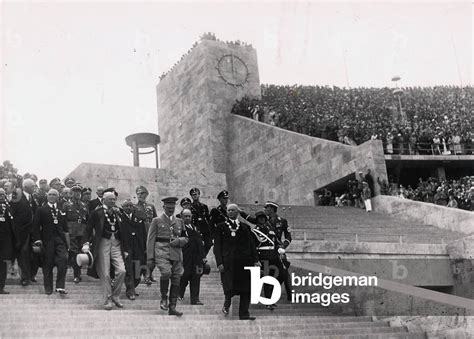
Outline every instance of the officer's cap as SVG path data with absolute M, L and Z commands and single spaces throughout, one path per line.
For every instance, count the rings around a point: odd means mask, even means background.
M 91 188 L 85 187 L 82 189 L 82 194 L 89 192 L 90 194 L 92 192 Z
M 45 179 L 40 179 L 39 182 L 39 184 L 47 184 L 47 180 Z
M 71 191 L 75 192 L 74 191 L 82 192 L 82 188 L 80 184 L 75 184 L 72 188 L 71 186 Z
M 266 216 L 265 212 L 261 211 L 259 211 L 255 213 L 255 218 L 258 219 L 258 218 L 263 216 L 264 217 L 266 218 L 264 219 L 268 219 L 267 214 Z
M 187 203 L 191 204 L 192 203 L 190 199 L 186 197 L 182 199 L 181 198 L 180 205 L 182 206 Z
M 162 199 L 162 202 L 165 204 L 174 204 L 172 205 L 176 204 L 176 203 L 179 199 L 176 197 L 169 197 Z
M 49 186 L 53 185 L 54 184 L 60 183 L 61 182 L 60 178 L 56 177 L 57 178 L 54 178 L 50 181 Z
M 200 192 L 199 188 L 195 187 L 193 189 L 192 187 L 189 193 L 191 195 L 196 194 L 200 194 Z
M 133 203 L 130 199 L 126 199 L 122 204 L 122 207 L 124 207 L 128 205 L 132 205 L 133 207 Z
M 69 177 L 65 179 L 64 182 L 64 183 L 66 186 L 70 184 L 70 185 L 74 185 L 76 182 L 74 178 Z
M 114 187 L 111 187 L 106 189 L 103 191 L 104 194 L 108 192 L 114 193 L 117 198 L 118 194 L 115 189 Z
M 217 199 L 228 198 L 229 196 L 229 194 L 227 190 L 225 190 L 221 191 L 217 196 Z
M 149 192 L 146 187 L 142 186 L 144 185 L 140 185 L 136 187 L 136 194 L 139 194 L 144 193 L 149 194 Z
M 271 206 L 272 206 L 277 209 L 279 208 L 279 205 L 276 203 L 271 201 L 267 201 L 264 207 Z

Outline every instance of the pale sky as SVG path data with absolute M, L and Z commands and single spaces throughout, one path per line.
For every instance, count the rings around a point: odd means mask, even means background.
M 157 132 L 157 112 L 155 87 L 159 81 L 159 75 L 168 70 L 204 32 L 214 32 L 220 40 L 241 40 L 252 44 L 257 51 L 261 83 L 351 86 L 391 86 L 392 75 L 401 75 L 401 86 L 466 85 L 473 83 L 473 62 L 472 5 L 469 1 L 431 2 L 289 2 L 163 2 L 66 2 L 24 3 L 3 1 L 0 5 L 1 23 L 0 160 L 10 159 L 21 173 L 32 172 L 49 180 L 56 176 L 62 178 L 82 162 L 132 165 L 132 155 L 124 140 L 125 136 L 138 132 Z M 154 167 L 154 156 L 141 157 L 142 166 Z

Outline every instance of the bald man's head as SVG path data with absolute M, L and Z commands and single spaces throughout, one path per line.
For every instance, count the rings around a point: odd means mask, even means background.
M 115 206 L 116 201 L 116 197 L 114 193 L 112 192 L 107 192 L 103 194 L 103 199 L 104 205 L 105 205 L 110 208 Z
M 29 194 L 33 194 L 35 186 L 35 182 L 31 179 L 25 179 L 23 182 L 23 190 Z
M 49 203 L 54 204 L 58 201 L 59 197 L 59 192 L 55 189 L 50 189 L 47 194 L 47 199 Z
M 227 213 L 229 218 L 234 220 L 238 217 L 239 211 L 238 205 L 233 203 L 232 203 L 227 206 Z
M 181 217 L 184 222 L 186 225 L 191 224 L 192 218 L 192 214 L 191 210 L 187 209 L 184 209 L 181 213 Z

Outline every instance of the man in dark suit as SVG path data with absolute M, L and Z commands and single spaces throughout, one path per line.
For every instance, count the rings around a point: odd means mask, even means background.
M 119 308 L 123 308 L 123 304 L 120 302 L 119 297 L 126 273 L 124 261 L 128 255 L 128 248 L 127 237 L 121 224 L 121 220 L 118 209 L 115 205 L 116 201 L 116 192 L 109 192 L 103 194 L 103 205 L 97 207 L 90 215 L 84 235 L 85 244 L 82 249 L 83 252 L 88 252 L 92 241 L 91 251 L 94 258 L 93 266 L 88 268 L 88 275 L 100 279 L 100 283 L 102 288 L 105 301 L 103 307 L 106 310 L 111 310 L 114 304 Z M 115 275 L 114 283 L 112 288 L 110 273 L 111 264 L 114 267 Z
M 188 241 L 182 250 L 183 254 L 183 264 L 184 272 L 180 282 L 180 295 L 181 301 L 184 297 L 186 288 L 189 281 L 190 287 L 190 303 L 193 305 L 204 305 L 199 299 L 200 285 L 200 281 L 203 270 L 203 265 L 205 262 L 205 252 L 203 238 L 196 226 L 192 223 L 193 215 L 190 209 L 184 209 L 181 213 L 181 218 L 184 224 L 184 231 L 188 240 Z
M 6 193 L 4 189 L 0 187 L 0 294 L 10 294 L 4 290 L 7 273 L 8 265 L 11 261 L 13 256 L 13 241 L 12 216 L 10 212 L 10 209 L 6 200 Z
M 63 295 L 68 293 L 65 289 L 65 282 L 67 267 L 69 240 L 69 235 L 66 216 L 58 207 L 59 192 L 54 189 L 49 189 L 47 197 L 48 203 L 38 209 L 35 215 L 32 238 L 36 246 L 44 247 L 43 270 L 45 294 L 50 295 L 53 291 L 53 269 L 56 264 L 57 267 L 56 292 Z
M 33 180 L 27 178 L 23 183 L 23 191 L 18 189 L 13 193 L 11 203 L 11 210 L 13 217 L 13 228 L 15 239 L 15 257 L 17 258 L 21 273 L 21 284 L 25 286 L 29 285 L 32 271 L 35 275 L 38 267 L 32 267 L 31 262 L 31 234 L 33 226 L 33 218 L 36 212 L 37 206 L 32 194 L 33 194 L 35 185 Z
M 250 317 L 249 313 L 250 299 L 250 271 L 243 268 L 246 266 L 260 266 L 253 236 L 250 228 L 247 224 L 243 223 L 238 220 L 239 210 L 237 204 L 228 204 L 227 211 L 228 220 L 218 224 L 215 234 L 214 247 L 214 252 L 218 269 L 221 274 L 221 279 L 223 286 L 225 296 L 225 300 L 222 312 L 227 316 L 231 303 L 231 298 L 235 295 L 240 295 L 239 316 L 239 320 L 255 320 L 255 317 Z
M 131 300 L 135 300 L 137 294 L 136 293 L 135 288 L 139 285 L 141 276 L 146 274 L 146 269 L 144 269 L 146 262 L 146 248 L 147 234 L 144 220 L 137 217 L 133 202 L 127 199 L 122 205 L 121 217 L 122 219 L 122 226 L 126 235 L 129 246 L 129 255 L 125 261 L 126 273 L 125 281 L 126 289 L 126 296 Z
M 98 206 L 102 206 L 103 205 L 103 201 L 104 187 L 100 186 L 98 186 L 96 191 L 97 197 L 98 198 L 89 201 L 89 211 L 91 211 L 95 210 Z

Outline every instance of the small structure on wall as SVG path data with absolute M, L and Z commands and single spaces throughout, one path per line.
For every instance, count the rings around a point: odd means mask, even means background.
M 126 144 L 131 147 L 131 151 L 133 154 L 133 164 L 135 167 L 139 167 L 139 155 L 150 154 L 154 152 L 155 154 L 156 168 L 160 168 L 159 154 L 158 149 L 158 145 L 160 142 L 160 136 L 156 134 L 152 133 L 137 133 L 129 135 L 125 138 Z M 150 151 L 140 152 L 140 148 L 153 148 Z

